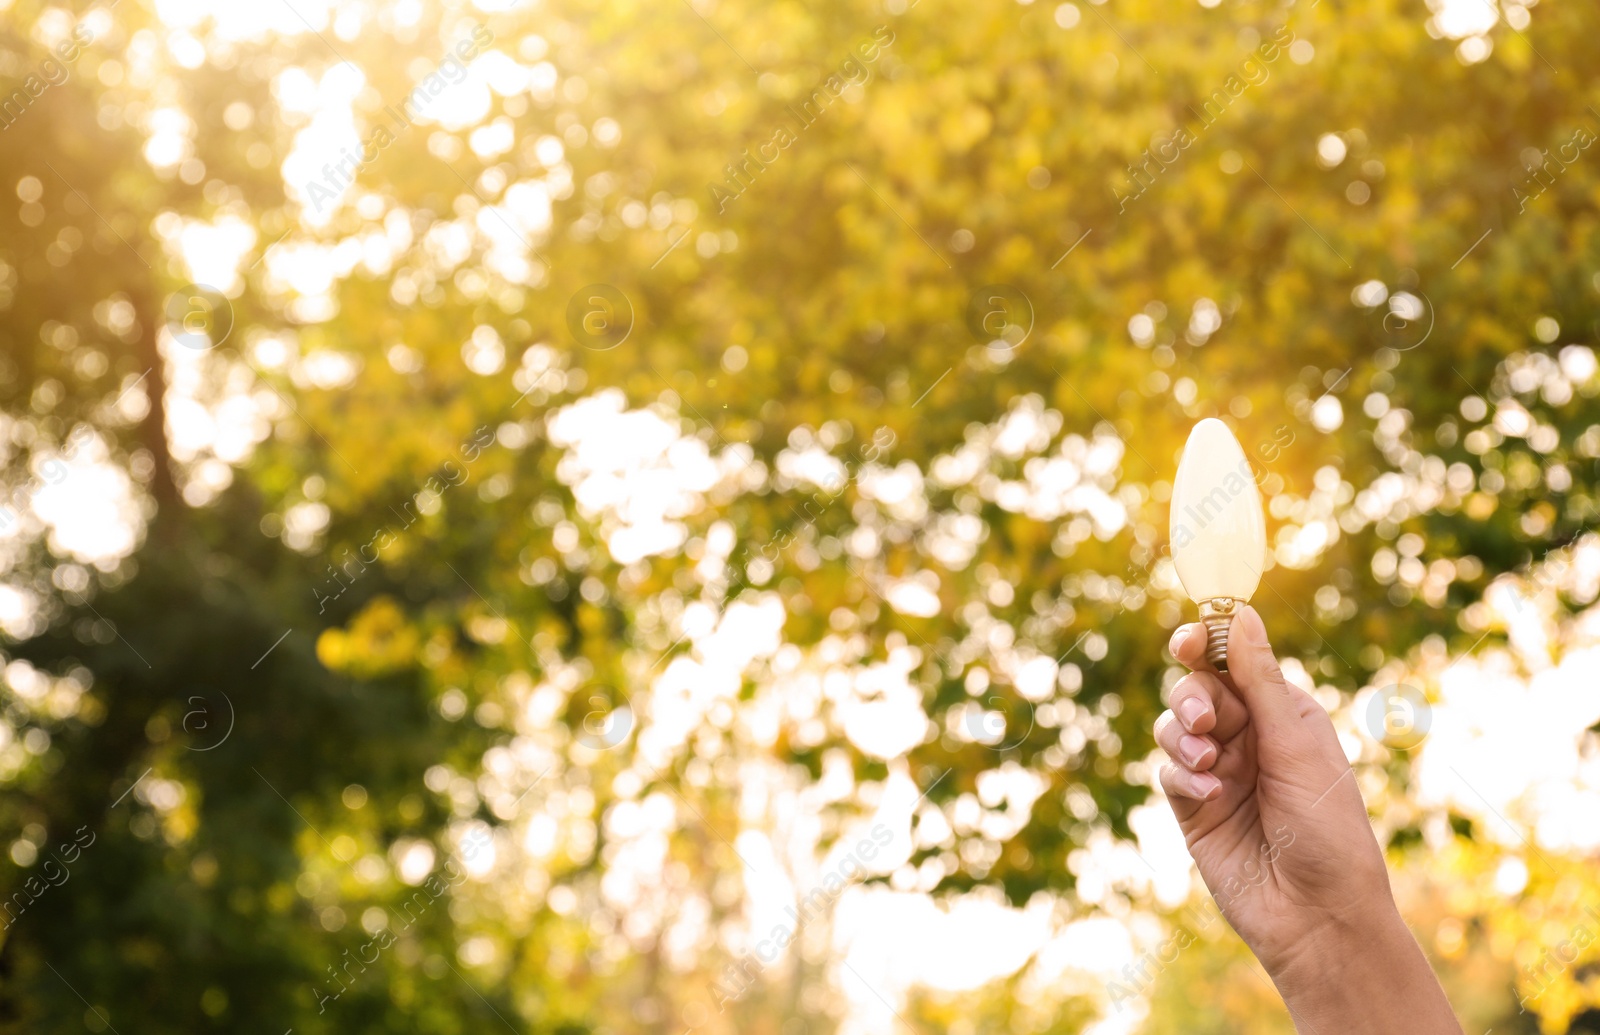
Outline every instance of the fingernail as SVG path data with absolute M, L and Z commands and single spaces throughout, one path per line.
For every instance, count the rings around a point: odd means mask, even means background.
M 1220 780 L 1209 773 L 1191 773 L 1191 785 L 1195 792 L 1205 800 L 1210 800 L 1221 788 Z
M 1198 767 L 1209 751 L 1209 744 L 1198 737 L 1190 735 L 1184 735 L 1179 742 L 1179 750 L 1186 764 L 1191 767 Z
M 1180 703 L 1178 710 L 1179 717 L 1185 727 L 1192 730 L 1197 722 L 1206 712 L 1206 705 L 1200 699 L 1191 697 Z
M 1258 613 L 1253 607 L 1246 605 L 1239 614 L 1237 621 L 1238 630 L 1244 643 L 1257 646 L 1266 646 L 1268 641 L 1264 625 Z
M 1181 626 L 1176 630 L 1169 641 L 1169 653 L 1176 656 L 1179 647 L 1195 626 L 1193 622 Z

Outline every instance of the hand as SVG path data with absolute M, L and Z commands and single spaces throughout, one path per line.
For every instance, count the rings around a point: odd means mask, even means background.
M 1160 781 L 1201 874 L 1225 916 L 1273 977 L 1303 1031 L 1460 1032 L 1435 979 L 1393 904 L 1386 868 L 1353 774 L 1328 715 L 1313 698 L 1284 679 L 1256 610 L 1246 606 L 1231 622 L 1228 649 L 1229 673 L 1218 675 L 1204 659 L 1207 638 L 1202 624 L 1183 625 L 1170 640 L 1173 656 L 1193 670 L 1172 688 L 1170 706 L 1155 722 L 1156 741 L 1172 759 L 1160 769 Z M 1399 979 L 1398 1002 L 1388 1004 L 1382 990 Z
M 1162 766 L 1159 777 L 1198 867 L 1224 914 L 1269 969 L 1320 927 L 1340 924 L 1347 913 L 1392 901 L 1386 870 L 1351 770 L 1328 715 L 1308 694 L 1287 683 L 1273 655 L 1259 616 L 1249 606 L 1233 619 L 1228 645 L 1229 674 L 1219 676 L 1204 660 L 1206 637 L 1202 624 L 1185 625 L 1171 638 L 1173 656 L 1194 670 L 1171 690 L 1170 709 L 1155 722 L 1156 741 L 1173 760 Z

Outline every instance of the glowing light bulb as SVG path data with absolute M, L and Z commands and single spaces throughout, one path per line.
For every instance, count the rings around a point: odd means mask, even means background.
M 1227 631 L 1233 615 L 1256 592 L 1265 563 L 1266 535 L 1261 500 L 1251 467 L 1239 442 L 1223 422 L 1209 417 L 1195 425 L 1184 448 L 1173 487 L 1170 512 L 1171 550 L 1178 575 L 1186 592 L 1199 606 L 1200 617 L 1207 627 L 1207 658 L 1220 671 L 1227 671 Z

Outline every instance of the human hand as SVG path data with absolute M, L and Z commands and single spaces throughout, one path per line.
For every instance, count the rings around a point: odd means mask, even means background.
M 1273 654 L 1259 615 L 1247 606 L 1231 622 L 1228 649 L 1229 672 L 1219 675 L 1205 660 L 1205 627 L 1192 623 L 1177 630 L 1169 645 L 1174 657 L 1193 670 L 1172 688 L 1170 706 L 1155 722 L 1156 741 L 1172 759 L 1160 769 L 1160 781 L 1201 874 L 1225 916 L 1274 978 L 1298 1022 L 1317 1032 L 1311 1018 L 1326 1019 L 1340 1031 L 1459 1032 L 1447 1002 L 1394 906 L 1385 866 L 1352 771 L 1327 713 L 1311 696 L 1286 681 Z M 1397 984 L 1398 1001 L 1387 1005 L 1382 989 Z

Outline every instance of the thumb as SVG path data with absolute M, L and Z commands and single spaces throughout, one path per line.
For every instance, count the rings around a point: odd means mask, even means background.
M 1265 727 L 1279 727 L 1291 723 L 1298 725 L 1302 716 L 1297 702 L 1298 690 L 1288 684 L 1274 655 L 1261 619 L 1253 607 L 1245 606 L 1231 621 L 1228 642 L 1228 672 L 1247 706 L 1253 721 Z

